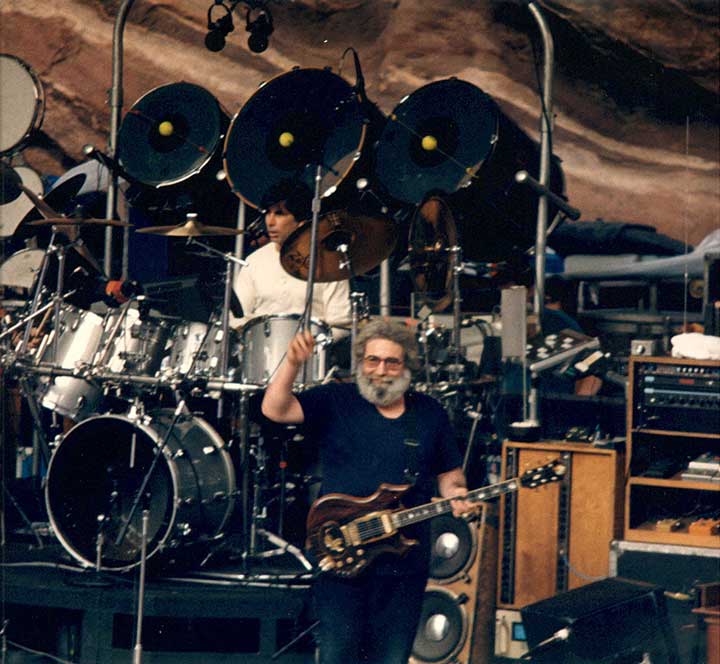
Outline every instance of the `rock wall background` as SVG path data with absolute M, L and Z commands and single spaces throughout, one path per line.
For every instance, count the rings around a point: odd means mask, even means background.
M 582 210 L 583 219 L 601 218 L 646 223 L 675 238 L 695 243 L 720 226 L 719 9 L 717 0 L 538 0 L 554 34 L 556 59 L 554 93 L 555 128 L 554 153 L 561 158 L 570 202 Z M 221 53 L 210 53 L 204 46 L 210 0 L 136 0 L 125 32 L 124 109 L 157 85 L 184 80 L 207 87 L 231 113 L 237 112 L 261 83 L 294 67 L 331 67 L 337 72 L 343 50 L 353 45 L 360 54 L 369 98 L 389 113 L 404 95 L 431 81 L 456 76 L 482 87 L 532 137 L 538 139 L 539 106 L 531 43 L 539 44 L 535 23 L 520 2 L 496 0 L 278 0 L 270 3 L 275 26 L 268 50 L 258 56 L 248 50 L 243 11 L 235 14 L 235 29 Z M 88 142 L 103 148 L 110 128 L 107 95 L 111 82 L 112 33 L 119 0 L 1 0 L 0 5 L 0 52 L 13 54 L 30 64 L 42 80 L 47 101 L 44 123 L 20 158 L 43 174 L 60 174 L 82 159 L 81 147 Z M 354 82 L 352 58 L 347 57 L 341 73 Z

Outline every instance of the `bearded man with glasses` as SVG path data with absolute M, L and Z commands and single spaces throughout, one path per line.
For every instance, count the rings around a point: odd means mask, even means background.
M 412 486 L 403 497 L 404 508 L 428 503 L 436 493 L 445 498 L 460 497 L 453 502 L 453 512 L 457 517 L 473 508 L 463 497 L 468 492 L 459 451 L 446 412 L 436 399 L 410 390 L 412 372 L 418 365 L 417 343 L 411 330 L 400 324 L 379 319 L 366 324 L 355 340 L 356 382 L 322 385 L 294 395 L 292 388 L 301 365 L 312 356 L 314 340 L 308 332 L 298 334 L 289 345 L 287 355 L 267 389 L 262 406 L 263 414 L 273 421 L 290 424 L 305 423 L 309 440 L 319 441 L 323 473 L 321 494 L 340 493 L 359 497 L 372 495 L 382 483 Z M 407 664 L 416 632 L 429 571 L 430 543 L 429 520 L 402 531 L 407 536 L 420 542 L 401 558 L 383 554 L 355 578 L 340 578 L 331 574 L 320 575 L 313 586 L 320 627 L 317 634 L 321 664 Z

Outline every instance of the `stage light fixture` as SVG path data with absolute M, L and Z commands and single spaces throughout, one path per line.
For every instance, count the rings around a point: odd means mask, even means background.
M 208 9 L 208 33 L 205 38 L 205 45 L 207 49 L 213 52 L 219 52 L 224 48 L 227 35 L 234 30 L 234 26 L 232 18 L 232 11 L 234 5 L 229 8 L 221 1 L 215 0 L 214 4 Z M 220 7 L 224 13 L 216 20 L 213 20 L 212 14 L 215 7 Z
M 255 53 L 262 53 L 268 48 L 269 40 L 269 36 L 273 33 L 274 29 L 272 16 L 269 10 L 263 6 L 258 6 L 259 12 L 255 19 L 251 19 L 252 8 L 248 9 L 246 16 L 246 31 L 251 33 L 248 39 L 248 46 L 251 51 Z

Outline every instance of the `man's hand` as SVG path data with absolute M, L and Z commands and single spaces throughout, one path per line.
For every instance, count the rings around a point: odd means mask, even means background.
M 477 512 L 479 508 L 479 503 L 474 503 L 464 499 L 468 491 L 465 476 L 461 468 L 456 468 L 438 476 L 438 484 L 440 495 L 444 498 L 448 498 L 453 499 L 456 495 L 458 500 L 452 500 L 451 503 L 454 517 L 459 517 L 469 513 Z
M 467 493 L 467 487 L 458 487 L 452 495 L 457 495 L 459 498 L 451 500 L 452 512 L 454 517 L 460 517 L 477 512 L 479 507 L 479 503 L 469 501 L 464 499 Z
M 314 338 L 309 330 L 306 330 L 297 334 L 291 341 L 289 345 L 286 357 L 287 361 L 296 367 L 300 366 L 312 356 L 315 343 Z

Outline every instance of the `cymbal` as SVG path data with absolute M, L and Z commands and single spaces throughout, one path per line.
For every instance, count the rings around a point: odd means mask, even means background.
M 42 198 L 33 192 L 33 191 L 20 183 L 19 187 L 31 201 L 42 215 L 44 218 L 55 218 L 58 216 L 58 212 L 52 207 Z
M 395 224 L 387 219 L 356 215 L 341 210 L 325 214 L 318 222 L 318 246 L 315 281 L 320 282 L 330 282 L 348 279 L 351 275 L 341 252 L 337 251 L 339 245 L 345 244 L 352 266 L 353 275 L 359 275 L 367 272 L 378 265 L 391 254 L 397 241 L 398 233 Z M 311 223 L 307 222 L 298 227 L 286 240 L 281 247 L 281 263 L 286 272 L 299 279 L 307 280 L 309 275 Z
M 156 226 L 139 229 L 135 232 L 147 234 L 154 234 L 169 237 L 194 237 L 224 235 L 238 235 L 243 233 L 243 230 L 218 226 L 205 225 L 195 219 L 190 219 L 182 224 L 166 226 Z
M 130 227 L 132 224 L 118 220 L 110 219 L 84 218 L 53 217 L 29 222 L 25 225 L 32 226 L 51 225 L 64 226 L 103 226 Z

